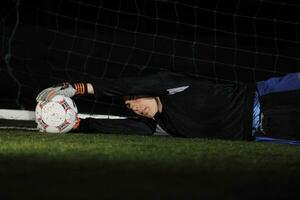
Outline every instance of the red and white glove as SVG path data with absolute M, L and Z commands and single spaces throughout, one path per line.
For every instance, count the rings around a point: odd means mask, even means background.
M 59 95 L 67 96 L 68 97 L 72 97 L 76 95 L 83 95 L 87 93 L 87 84 L 85 83 L 76 83 L 72 84 L 68 83 L 63 83 L 58 85 L 57 85 L 47 88 L 40 92 L 36 98 L 36 100 L 37 102 L 42 101 L 47 101 L 51 100 L 54 96 Z

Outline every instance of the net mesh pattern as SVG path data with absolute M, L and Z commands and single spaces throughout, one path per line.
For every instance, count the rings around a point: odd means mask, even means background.
M 7 108 L 34 109 L 34 98 L 40 90 L 53 84 L 68 81 L 87 80 L 91 76 L 116 78 L 127 76 L 138 76 L 142 74 L 165 70 L 188 74 L 218 81 L 245 82 L 253 82 L 262 80 L 272 76 L 282 75 L 300 70 L 300 53 L 299 36 L 300 3 L 295 0 L 259 0 L 253 1 L 231 0 L 213 0 L 209 1 L 191 0 L 186 1 L 182 0 L 112 0 L 108 1 L 100 0 L 96 1 L 86 0 L 77 1 L 71 0 L 59 0 L 31 2 L 20 0 L 5 3 L 1 9 L 0 33 L 1 45 L 1 83 L 5 95 L 1 96 L 0 107 Z M 79 108 L 87 112 L 114 113 L 123 113 L 124 109 L 119 100 L 112 98 L 95 99 L 87 97 L 79 100 Z

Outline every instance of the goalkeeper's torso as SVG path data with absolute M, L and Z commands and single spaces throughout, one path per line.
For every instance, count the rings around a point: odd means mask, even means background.
M 171 135 L 185 137 L 205 137 L 212 138 L 235 139 L 252 139 L 251 135 L 252 123 L 252 110 L 254 91 L 254 87 L 246 84 L 216 84 L 212 82 L 194 79 L 190 83 L 190 87 L 181 92 L 176 93 L 172 95 L 164 95 L 160 96 L 163 107 L 163 112 L 155 116 L 157 123 Z

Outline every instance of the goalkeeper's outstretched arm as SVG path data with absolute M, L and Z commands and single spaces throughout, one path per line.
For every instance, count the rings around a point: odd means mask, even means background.
M 114 79 L 100 78 L 94 77 L 90 78 L 89 82 L 83 83 L 65 83 L 45 89 L 38 96 L 36 100 L 38 101 L 50 99 L 56 95 L 62 95 L 70 97 L 77 95 L 94 94 L 98 98 L 105 96 L 143 96 L 155 96 L 166 95 L 174 93 L 174 91 L 180 91 L 184 90 L 189 87 L 191 79 L 186 76 L 174 73 L 168 72 L 157 73 L 157 74 L 140 77 L 126 77 Z

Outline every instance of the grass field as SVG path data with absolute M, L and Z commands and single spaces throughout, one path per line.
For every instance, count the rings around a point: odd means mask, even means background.
M 65 134 L 58 135 L 54 134 L 45 134 L 34 132 L 0 130 L 0 199 L 117 199 L 232 199 L 300 199 L 300 147 L 264 143 L 244 142 L 200 139 L 184 139 L 159 136 L 133 136 L 111 135 Z

